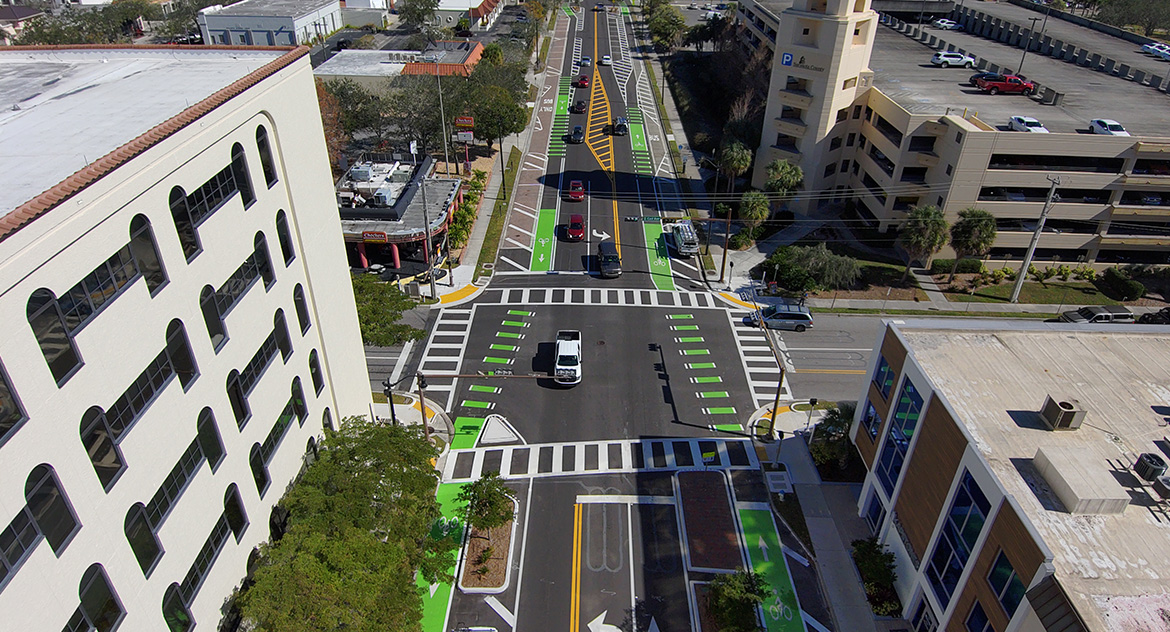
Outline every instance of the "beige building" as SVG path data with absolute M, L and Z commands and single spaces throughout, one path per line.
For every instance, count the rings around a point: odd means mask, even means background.
M 805 175 L 803 190 L 790 206 L 803 213 L 835 201 L 847 203 L 844 220 L 859 222 L 884 232 L 898 226 L 913 205 L 939 205 L 953 222 L 960 210 L 976 206 L 997 216 L 999 236 L 990 259 L 1021 260 L 1036 227 L 1052 178 L 1060 181 L 1035 257 L 1040 261 L 1133 262 L 1166 263 L 1170 245 L 1170 139 L 1164 92 L 1041 56 L 1028 57 L 1028 77 L 1063 92 L 1060 108 L 1020 95 L 985 95 L 967 81 L 975 69 L 933 67 L 928 61 L 934 50 L 880 23 L 863 2 L 827 4 L 821 12 L 801 1 L 782 14 L 765 121 L 751 184 L 762 188 L 766 165 L 778 157 L 801 165 Z M 1089 120 L 1099 118 L 1119 120 L 1132 136 L 1089 135 Z M 1038 118 L 1051 133 L 1009 132 L 1008 122 L 1013 115 Z M 979 54 L 1019 60 L 1019 51 L 981 40 Z

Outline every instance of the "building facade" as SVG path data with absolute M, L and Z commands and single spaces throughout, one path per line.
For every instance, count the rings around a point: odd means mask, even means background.
M 21 113 L 0 117 L 0 164 L 31 184 L 0 196 L 0 317 L 8 333 L 0 343 L 0 523 L 5 555 L 0 560 L 0 604 L 6 628 L 29 630 L 215 630 L 256 546 L 268 539 L 271 510 L 314 453 L 322 431 L 350 415 L 368 414 L 372 403 L 307 50 L 123 48 L 0 51 L 0 64 L 23 70 L 24 90 L 45 89 L 22 103 Z M 68 162 L 56 172 L 47 151 L 65 144 L 89 153 L 87 165 L 71 176 Z M 48 89 L 25 78 L 39 73 L 58 81 Z
M 341 13 L 341 3 L 337 0 L 244 0 L 231 5 L 216 5 L 200 10 L 197 18 L 204 44 L 248 46 L 285 46 L 311 43 L 332 33 L 345 25 Z

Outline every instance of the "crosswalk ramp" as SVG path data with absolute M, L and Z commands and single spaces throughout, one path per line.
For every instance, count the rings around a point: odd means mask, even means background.
M 623 440 L 485 447 L 450 451 L 447 456 L 442 475 L 444 482 L 463 482 L 475 480 L 488 473 L 496 473 L 503 479 L 527 479 L 578 475 L 673 471 L 696 469 L 759 469 L 759 461 L 748 439 L 715 439 L 681 438 L 677 439 Z
M 634 289 L 543 288 L 511 288 L 498 290 L 492 289 L 485 290 L 477 299 L 477 304 L 530 305 L 582 305 L 711 308 L 723 309 L 724 305 L 710 293 L 699 292 Z

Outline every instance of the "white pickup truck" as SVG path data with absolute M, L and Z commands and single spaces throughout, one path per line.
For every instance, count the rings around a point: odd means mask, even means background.
M 557 332 L 556 343 L 556 360 L 554 374 L 556 382 L 563 384 L 576 384 L 580 382 L 582 377 L 581 364 L 581 332 L 576 330 L 561 330 Z

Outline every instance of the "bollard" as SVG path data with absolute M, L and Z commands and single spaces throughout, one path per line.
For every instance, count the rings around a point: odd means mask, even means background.
M 1101 54 L 1097 53 L 1093 53 L 1090 58 L 1088 63 L 1088 67 L 1093 70 L 1097 70 L 1100 66 L 1102 58 Z
M 1135 69 L 1133 76 L 1133 81 L 1139 84 L 1144 84 L 1145 82 L 1146 73 L 1144 71 Z
M 1115 67 L 1116 63 L 1114 59 L 1106 58 L 1104 61 L 1103 72 L 1107 74 L 1115 74 Z
M 1163 77 L 1159 75 L 1150 75 L 1148 85 L 1155 89 L 1160 89 L 1160 86 L 1163 80 Z
M 1127 64 L 1121 64 L 1118 69 L 1118 76 L 1125 79 L 1133 79 L 1130 75 L 1131 67 Z

